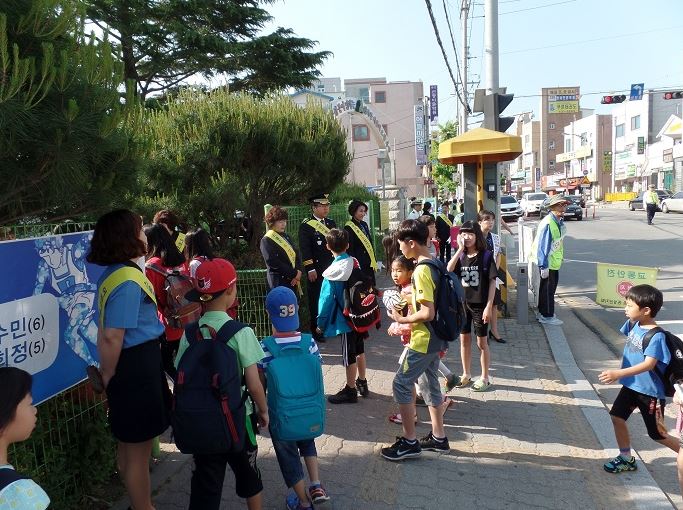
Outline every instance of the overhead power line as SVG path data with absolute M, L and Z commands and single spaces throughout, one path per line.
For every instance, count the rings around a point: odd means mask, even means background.
M 562 1 L 544 5 L 532 7 L 521 9 L 499 13 L 499 16 L 504 15 L 522 12 L 544 8 L 550 7 L 552 6 L 564 4 L 571 3 L 575 2 L 577 0 L 565 0 Z M 484 18 L 483 14 L 482 16 L 474 16 L 477 18 Z
M 458 86 L 449 62 L 442 42 L 439 33 L 435 18 L 433 13 L 431 4 L 430 0 L 425 0 L 432 24 L 433 28 L 438 44 L 440 48 L 449 73 L 459 100 L 468 113 L 471 113 L 471 109 L 460 93 Z
M 456 65 L 459 82 L 461 83 L 463 90 L 467 90 L 467 84 L 463 83 L 463 77 L 461 71 L 460 61 L 459 60 L 457 48 L 455 43 L 451 24 L 447 9 L 446 0 L 443 0 L 443 7 L 450 36 L 455 56 L 456 61 Z M 468 96 L 465 93 L 465 100 L 467 101 Z

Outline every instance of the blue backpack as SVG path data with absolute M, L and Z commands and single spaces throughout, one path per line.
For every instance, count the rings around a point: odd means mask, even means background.
M 422 260 L 416 265 L 428 265 L 432 271 L 432 276 L 437 275 L 434 279 L 436 292 L 435 299 L 435 316 L 429 323 L 436 336 L 442 340 L 450 342 L 460 339 L 460 333 L 466 318 L 464 292 L 460 280 L 454 273 L 448 272 L 443 262 L 435 259 Z
M 189 346 L 179 361 L 174 391 L 171 421 L 176 445 L 183 454 L 209 454 L 239 452 L 243 450 L 246 431 L 246 418 L 245 403 L 248 393 L 242 391 L 243 376 L 238 364 L 237 353 L 227 345 L 229 340 L 246 325 L 231 319 L 216 332 L 210 328 L 211 339 L 203 339 L 198 323 L 187 325 L 185 333 Z
M 270 432 L 273 439 L 285 441 L 296 441 L 310 439 L 320 436 L 324 432 L 325 422 L 325 403 L 322 370 L 319 358 L 310 353 L 311 334 L 302 334 L 300 342 L 282 346 L 278 345 L 274 337 L 266 337 L 262 342 L 274 357 L 266 367 L 267 385 L 267 397 L 270 419 Z

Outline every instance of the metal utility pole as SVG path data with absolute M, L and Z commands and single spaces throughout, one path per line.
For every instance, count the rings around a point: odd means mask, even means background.
M 485 0 L 485 57 L 486 83 L 486 94 L 497 93 L 499 88 L 499 57 L 498 34 L 498 0 Z
M 469 0 L 462 0 L 461 5 L 461 13 L 460 17 L 461 21 L 462 46 L 461 55 L 462 58 L 461 63 L 462 97 L 464 102 L 468 104 L 468 98 L 467 94 L 468 88 L 468 76 L 467 72 L 468 64 L 468 28 Z M 461 109 L 462 113 L 460 118 L 461 126 L 458 131 L 461 134 L 467 131 L 468 116 L 467 107 L 463 105 Z

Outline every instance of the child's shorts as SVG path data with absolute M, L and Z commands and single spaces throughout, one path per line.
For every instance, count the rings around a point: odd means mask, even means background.
M 658 432 L 656 414 L 658 404 L 659 405 L 663 416 L 665 407 L 665 399 L 658 399 L 654 397 L 637 392 L 626 387 L 622 387 L 614 402 L 609 415 L 620 418 L 626 421 L 637 407 L 640 411 L 641 415 L 648 431 L 648 436 L 654 440 L 661 440 L 666 438 Z
M 408 349 L 402 365 L 399 368 L 393 380 L 393 392 L 395 401 L 399 404 L 407 404 L 413 402 L 413 388 L 414 384 L 423 373 L 426 377 L 426 382 L 422 396 L 428 406 L 437 406 L 441 404 L 443 398 L 441 392 L 438 376 L 439 357 L 437 352 L 424 354 Z
M 356 357 L 364 353 L 364 339 L 367 335 L 359 333 L 353 330 L 340 335 L 342 347 L 342 354 L 344 366 L 349 366 L 356 363 Z
M 486 337 L 488 334 L 488 324 L 483 322 L 483 312 L 485 308 L 485 304 L 465 304 L 466 316 L 466 320 L 461 330 L 461 334 L 470 334 L 474 323 L 474 332 L 477 337 Z

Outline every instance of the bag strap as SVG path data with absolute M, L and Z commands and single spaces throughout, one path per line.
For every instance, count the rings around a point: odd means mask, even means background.
M 247 327 L 247 325 L 241 322 L 234 320 L 228 320 L 217 332 L 215 338 L 216 340 L 221 342 L 227 344 L 232 337 L 236 334 L 243 329 Z
M 146 263 L 144 267 L 153 271 L 166 277 L 168 276 L 169 272 L 163 269 L 159 266 L 155 264 L 151 263 Z
M 656 326 L 647 331 L 643 338 L 642 343 L 643 355 L 653 337 L 658 333 L 664 334 L 665 338 L 665 342 L 668 349 L 668 344 L 666 341 L 666 332 L 662 327 Z M 652 371 L 659 377 L 664 386 L 666 386 L 666 379 L 664 375 L 656 364 Z

